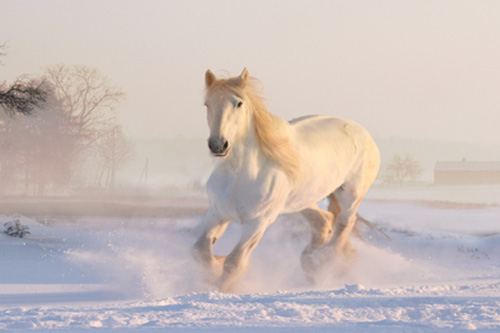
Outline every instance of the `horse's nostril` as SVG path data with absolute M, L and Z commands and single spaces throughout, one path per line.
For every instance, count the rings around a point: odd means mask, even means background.
M 228 141 L 223 138 L 221 139 L 209 139 L 208 142 L 208 146 L 210 150 L 213 154 L 218 155 L 222 154 L 228 150 L 229 145 Z

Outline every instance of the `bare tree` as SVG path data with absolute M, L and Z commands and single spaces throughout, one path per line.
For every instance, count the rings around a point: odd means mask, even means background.
M 68 67 L 64 65 L 57 65 L 46 69 L 47 79 L 54 87 L 55 92 L 57 99 L 61 101 L 72 128 L 73 135 L 79 139 L 79 144 L 81 149 L 88 148 L 99 136 L 103 132 L 102 129 L 108 127 L 113 123 L 115 119 L 112 111 L 125 96 L 124 92 L 119 88 L 112 85 L 109 80 L 95 69 L 84 66 L 78 66 Z
M 37 104 L 41 99 L 28 100 L 25 104 L 15 104 L 20 102 L 23 92 L 32 97 L 36 96 L 29 89 L 34 85 L 19 83 L 4 91 L 0 84 L 0 92 L 5 91 L 4 100 L 0 94 L 0 106 L 9 105 L 0 115 L 0 188 L 0 192 L 34 194 L 43 195 L 47 190 L 62 189 L 76 176 L 85 176 L 91 174 L 93 169 L 82 170 L 78 165 L 88 165 L 85 160 L 99 155 L 100 159 L 107 157 L 104 176 L 108 185 L 113 187 L 116 173 L 127 157 L 126 140 L 117 125 L 114 109 L 123 98 L 124 93 L 96 70 L 82 66 L 69 67 L 61 65 L 48 68 L 44 81 L 29 81 L 37 84 L 43 94 L 43 103 Z M 9 117 L 14 112 L 31 113 L 32 117 Z M 104 150 L 104 146 L 108 147 L 106 151 L 96 153 L 100 150 Z M 24 190 L 19 186 L 24 184 Z
M 386 165 L 383 171 L 382 175 L 382 179 L 383 183 L 387 184 L 396 185 L 403 185 L 407 183 L 415 183 L 422 174 L 424 169 L 421 163 L 408 154 L 403 157 L 399 155 L 395 155 L 390 163 Z
M 29 79 L 26 77 L 22 77 L 17 79 L 15 83 L 10 86 L 5 83 L 0 84 L 0 105 L 8 114 L 12 115 L 16 113 L 31 114 L 34 109 L 40 107 L 45 101 L 48 93 L 43 89 L 44 85 L 43 83 L 35 80 Z M 0 45 L 0 56 L 4 56 L 5 54 L 6 43 Z
M 133 156 L 134 146 L 131 140 L 126 137 L 123 132 L 121 126 L 114 126 L 107 131 L 107 133 L 101 137 L 96 146 L 97 155 L 100 161 L 101 168 L 100 168 L 98 176 L 98 183 L 102 184 L 104 176 L 106 185 L 109 189 L 113 190 L 115 186 L 116 174 L 119 169 Z
M 0 114 L 0 156 L 4 157 L 0 161 L 0 191 L 5 192 L 44 195 L 48 186 L 54 190 L 59 189 L 69 182 L 71 160 L 74 153 L 74 144 L 73 139 L 67 131 L 66 119 L 60 103 L 55 97 L 50 87 L 43 87 L 48 95 L 43 109 L 36 109 L 31 117 L 10 117 L 4 114 Z M 24 188 L 19 187 L 24 183 Z

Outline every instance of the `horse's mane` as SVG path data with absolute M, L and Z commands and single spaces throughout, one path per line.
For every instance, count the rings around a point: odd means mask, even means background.
M 208 89 L 207 93 L 210 94 L 216 90 L 223 89 L 227 90 L 239 97 L 248 99 L 251 104 L 255 134 L 259 145 L 263 153 L 269 158 L 274 161 L 293 179 L 297 179 L 301 169 L 300 159 L 295 146 L 290 136 L 290 126 L 288 122 L 270 113 L 267 108 L 262 93 L 261 82 L 251 76 L 244 81 L 237 77 L 226 79 L 220 79 L 214 82 Z

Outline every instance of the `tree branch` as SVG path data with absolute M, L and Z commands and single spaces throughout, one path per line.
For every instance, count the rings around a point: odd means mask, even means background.
M 31 114 L 34 109 L 41 107 L 46 100 L 47 96 L 47 93 L 43 86 L 44 82 L 37 84 L 34 81 L 24 82 L 20 78 L 15 84 L 5 91 L 0 91 L 0 105 L 8 114 L 12 115 L 16 113 Z

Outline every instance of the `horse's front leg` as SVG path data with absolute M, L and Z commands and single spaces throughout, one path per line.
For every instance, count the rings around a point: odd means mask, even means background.
M 269 224 L 267 220 L 256 219 L 248 221 L 242 223 L 243 228 L 241 237 L 238 243 L 227 257 L 224 263 L 223 272 L 218 282 L 218 285 L 221 292 L 233 292 L 240 277 L 247 267 L 249 259 L 251 253 L 262 237 Z
M 228 226 L 229 220 L 221 217 L 217 211 L 213 209 L 209 209 L 203 220 L 203 230 L 192 248 L 192 254 L 203 266 L 207 270 L 207 274 L 211 282 L 215 281 L 222 273 L 222 269 L 225 257 L 213 255 L 213 245 L 222 235 Z

